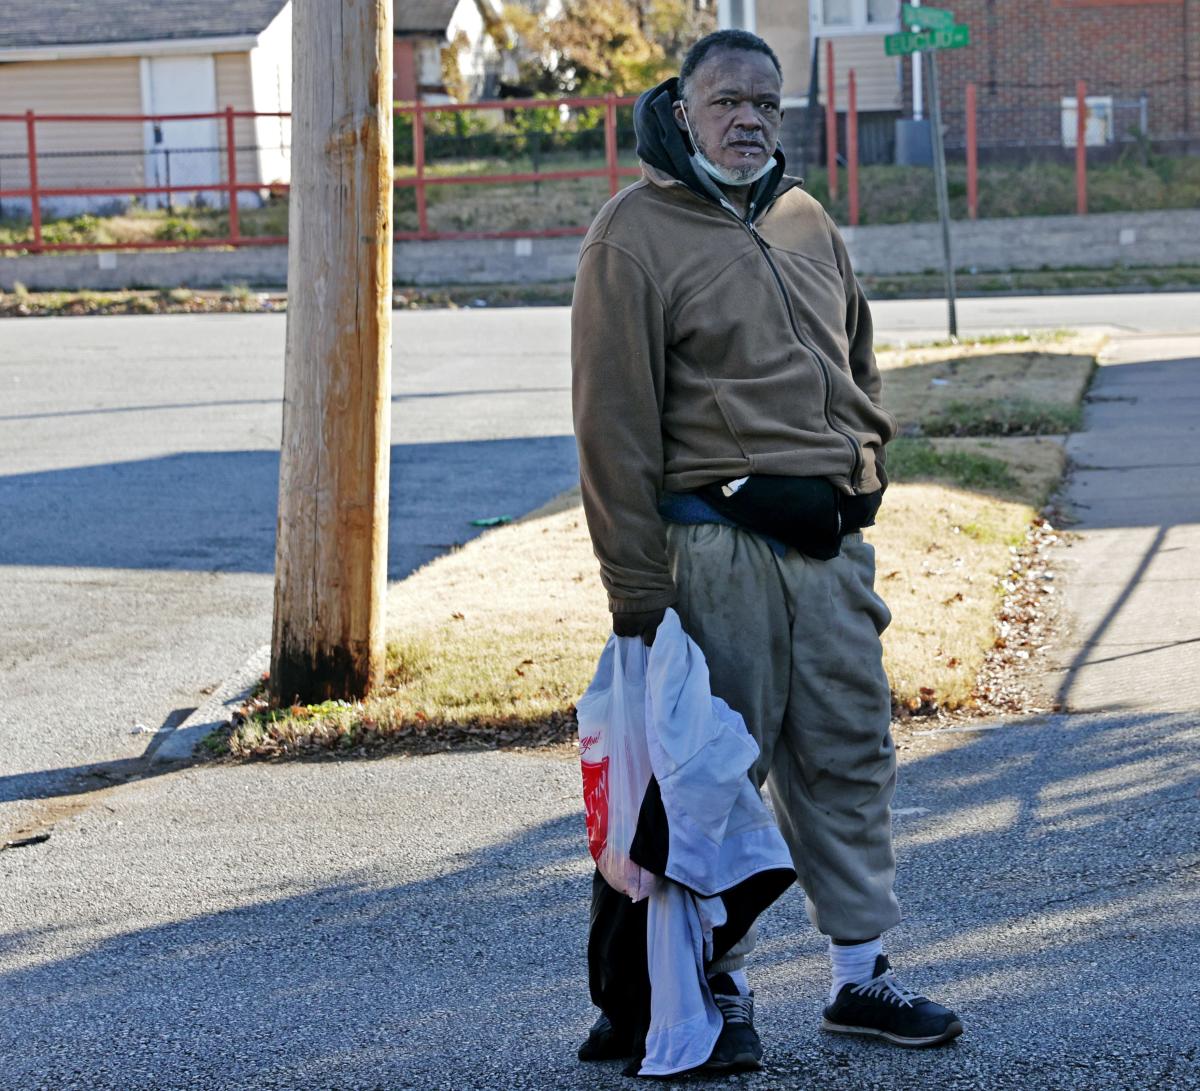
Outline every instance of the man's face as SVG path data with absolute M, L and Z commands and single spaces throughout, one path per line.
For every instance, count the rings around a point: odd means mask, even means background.
M 781 81 L 770 58 L 763 53 L 738 49 L 717 49 L 704 58 L 685 86 L 685 101 L 675 103 L 676 124 L 685 131 L 684 109 L 697 150 L 711 162 L 739 178 L 750 178 L 773 155 L 782 118 L 781 101 Z

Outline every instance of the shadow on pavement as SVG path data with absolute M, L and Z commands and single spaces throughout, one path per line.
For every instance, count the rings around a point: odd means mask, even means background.
M 56 566 L 270 573 L 273 569 L 279 462 L 277 451 L 214 452 L 206 451 L 142 460 L 0 477 L 0 510 L 4 511 L 4 532 L 0 540 L 0 565 Z M 396 444 L 392 446 L 388 578 L 399 580 L 434 557 L 480 534 L 472 519 L 525 513 L 577 483 L 578 471 L 574 441 L 571 435 L 446 443 Z
M 335 824 L 312 828 L 303 807 L 264 844 L 247 845 L 247 859 L 300 860 L 293 845 L 319 838 L 320 868 L 345 878 L 313 889 L 286 892 L 247 862 L 220 888 L 242 905 L 187 917 L 186 878 L 148 873 L 141 861 L 120 861 L 146 890 L 121 897 L 148 914 L 179 913 L 178 923 L 140 927 L 123 904 L 88 908 L 108 937 L 92 943 L 57 935 L 51 957 L 35 927 L 0 936 L 0 991 L 21 1018 L 0 1029 L 0 1087 L 71 1086 L 71 1073 L 88 1073 L 88 1087 L 587 1088 L 624 1085 L 615 1066 L 579 1066 L 573 1053 L 590 1020 L 584 960 L 589 870 L 579 812 L 513 829 L 511 793 L 536 800 L 549 780 L 540 763 L 493 794 L 463 793 L 449 764 L 399 758 L 389 771 L 391 791 L 422 792 L 427 816 L 419 830 L 396 829 L 401 850 L 386 869 L 364 864 Z M 902 979 L 957 1007 L 968 1031 L 952 1049 L 920 1053 L 823 1035 L 815 1028 L 826 979 L 823 945 L 806 921 L 800 897 L 790 891 L 767 916 L 751 970 L 770 1067 L 747 1087 L 884 1088 L 1013 1088 L 1192 1087 L 1200 1077 L 1196 1051 L 1196 982 L 1189 963 L 1200 885 L 1198 731 L 1191 717 L 1116 714 L 1021 721 L 903 764 L 896 822 L 904 921 L 889 943 Z M 383 797 L 345 801 L 345 821 L 387 821 Z M 456 827 L 493 829 L 497 843 L 481 851 L 456 852 Z M 500 755 L 461 755 L 454 769 L 481 762 L 486 775 Z

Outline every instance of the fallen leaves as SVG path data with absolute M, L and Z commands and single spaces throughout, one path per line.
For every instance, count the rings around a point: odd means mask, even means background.
M 1031 525 L 1024 544 L 1014 549 L 1012 565 L 1002 584 L 1004 596 L 996 621 L 996 640 L 981 669 L 974 696 L 978 711 L 985 714 L 1020 714 L 1045 712 L 1053 709 L 1053 702 L 1038 691 L 1041 678 L 1040 656 L 1050 645 L 1057 617 L 1057 603 L 1053 596 L 1050 548 L 1063 538 L 1045 518 L 1039 518 Z

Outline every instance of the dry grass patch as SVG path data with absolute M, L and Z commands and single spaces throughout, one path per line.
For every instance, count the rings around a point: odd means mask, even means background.
M 905 436 L 1039 435 L 1068 433 L 1078 426 L 1080 401 L 1092 375 L 1100 340 L 1063 334 L 1049 337 L 983 341 L 954 345 L 887 349 L 877 355 L 884 380 L 884 402 L 898 421 Z
M 1011 567 L 1012 551 L 1022 543 L 1033 512 L 1029 505 L 936 484 L 908 484 L 892 488 L 871 537 L 877 552 L 877 588 L 893 611 L 893 623 L 884 636 L 884 662 L 892 685 L 894 705 L 912 710 L 934 707 L 954 709 L 969 703 L 978 671 L 994 641 L 994 616 L 1002 595 L 1000 583 Z
M 434 749 L 460 745 L 535 744 L 570 737 L 574 702 L 588 685 L 609 630 L 609 616 L 576 492 L 522 522 L 492 531 L 432 563 L 392 589 L 387 606 L 390 620 L 389 685 L 367 702 L 260 713 L 236 727 L 227 747 L 236 756 L 267 756 L 398 741 L 412 749 Z M 894 484 L 871 538 L 877 549 L 879 589 L 894 610 L 894 622 L 885 636 L 885 660 L 898 708 L 958 707 L 970 701 L 974 678 L 992 644 L 1001 583 L 1034 512 L 1028 503 L 941 484 Z M 1025 466 L 1018 488 L 1044 489 L 1050 453 L 1030 447 L 999 452 Z
M 889 445 L 887 466 L 890 476 L 899 482 L 937 481 L 1038 507 L 1045 504 L 1061 479 L 1066 467 L 1066 454 L 1061 438 L 1032 436 L 995 437 L 899 438 Z
M 517 523 L 490 531 L 454 552 L 437 559 L 391 589 L 387 605 L 389 624 L 389 680 L 381 692 L 364 703 L 259 713 L 235 728 L 228 747 L 236 756 L 267 755 L 370 744 L 397 738 L 416 748 L 553 741 L 570 734 L 573 704 L 590 680 L 610 627 L 604 598 L 576 490 Z
M 570 737 L 574 703 L 587 686 L 609 631 L 609 616 L 576 491 L 515 524 L 494 530 L 435 561 L 390 590 L 389 683 L 367 702 L 271 711 L 261 707 L 212 748 L 243 757 L 397 744 L 413 749 L 541 743 Z M 1095 363 L 1078 339 L 1063 335 L 1046 342 L 891 350 L 883 355 L 888 397 L 911 429 L 888 450 L 892 486 L 870 539 L 876 547 L 878 588 L 893 610 L 894 620 L 884 638 L 884 656 L 897 709 L 924 712 L 970 706 L 981 668 L 997 641 L 997 617 L 1008 578 L 1036 513 L 1060 478 L 1066 459 L 1060 442 L 1036 436 L 926 438 L 920 426 L 946 411 L 935 377 L 958 383 L 965 398 L 990 406 L 1016 388 L 1038 404 L 1048 402 L 1067 411 L 1078 404 Z

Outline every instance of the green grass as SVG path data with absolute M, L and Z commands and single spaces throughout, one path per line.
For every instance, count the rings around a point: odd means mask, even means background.
M 1026 436 L 1067 434 L 1077 429 L 1082 418 L 1079 405 L 1053 405 L 1018 397 L 983 401 L 950 401 L 922 422 L 922 431 L 929 436 Z
M 1018 481 L 1003 459 L 968 451 L 937 449 L 929 440 L 902 437 L 893 441 L 887 448 L 887 469 L 890 480 L 901 482 L 925 479 L 945 481 L 967 489 L 1001 491 L 1016 489 Z
M 445 231 L 491 231 L 586 226 L 609 195 L 607 177 L 532 183 L 435 185 L 427 188 L 427 218 L 431 229 Z M 1167 158 L 1150 155 L 1144 162 L 1136 156 L 1088 169 L 1089 209 L 1093 212 L 1200 208 L 1200 157 Z M 47 242 L 100 243 L 143 241 L 178 241 L 228 235 L 228 213 L 213 209 L 153 210 L 135 207 L 120 215 L 103 217 L 90 214 L 46 220 L 43 231 Z M 979 216 L 986 218 L 1074 214 L 1075 206 L 1074 169 L 1057 163 L 1037 163 L 1019 167 L 986 166 L 979 172 Z M 938 217 L 930 168 L 877 165 L 860 170 L 860 221 L 863 225 L 932 222 Z M 508 158 L 440 159 L 427 164 L 428 176 L 471 175 L 604 169 L 602 155 L 557 152 L 533 158 L 526 154 Z M 275 236 L 287 233 L 287 201 L 274 200 L 262 208 L 241 210 L 241 232 L 254 236 Z M 848 222 L 847 194 L 831 202 L 825 171 L 815 168 L 805 180 L 806 188 L 827 207 L 837 223 Z M 416 195 L 410 186 L 397 187 L 393 216 L 397 231 L 417 229 Z M 1002 274 L 977 274 L 964 279 L 963 290 L 1037 289 L 1033 280 L 1007 281 Z M 959 220 L 967 218 L 964 167 L 950 165 L 951 216 Z M 0 220 L 0 250 L 13 247 L 29 237 L 29 220 Z M 868 278 L 868 289 L 879 297 L 913 290 L 914 278 Z M 1076 273 L 1073 283 L 1087 287 L 1109 287 L 1102 271 L 1090 270 Z M 1147 287 L 1194 282 L 1178 271 L 1173 279 L 1157 283 L 1149 270 L 1141 278 Z M 937 292 L 939 278 L 931 275 L 922 290 Z M 412 177 L 412 167 L 399 165 L 397 178 Z M 623 153 L 621 166 L 637 166 L 633 155 Z M 1058 272 L 1056 283 L 1069 287 L 1073 278 Z M 635 179 L 621 178 L 622 187 Z
M 1151 156 L 1145 164 L 1133 155 L 1111 163 L 1088 167 L 1088 207 L 1091 212 L 1142 211 L 1200 208 L 1200 158 Z M 979 217 L 986 218 L 1075 214 L 1076 203 L 1074 167 L 1062 164 L 1041 162 L 1018 166 L 984 166 L 979 169 Z M 860 167 L 860 223 L 864 225 L 936 221 L 938 215 L 931 168 L 876 165 Z M 848 223 L 848 199 L 844 184 L 838 200 L 830 201 L 826 171 L 814 168 L 805 176 L 806 188 L 823 203 L 837 222 Z M 952 219 L 967 219 L 965 166 L 951 163 L 948 168 L 947 184 Z
M 185 242 L 200 238 L 226 237 L 230 231 L 228 214 L 225 210 L 182 208 L 173 211 L 135 206 L 117 215 L 101 216 L 85 213 L 67 217 L 47 218 L 43 224 L 43 239 L 48 244 L 106 244 L 154 241 Z M 273 200 L 259 209 L 239 209 L 240 232 L 247 237 L 287 235 L 288 209 L 286 201 Z M 0 221 L 0 250 L 13 249 L 29 240 L 32 231 L 28 219 L 7 218 Z
M 973 273 L 960 269 L 955 276 L 958 294 L 1073 292 L 1094 291 L 1123 291 L 1188 290 L 1200 286 L 1200 265 L 1152 267 L 1121 266 L 1081 269 L 1050 269 L 1000 271 Z M 942 273 L 926 273 L 895 275 L 867 275 L 860 277 L 870 299 L 939 297 L 945 292 Z

